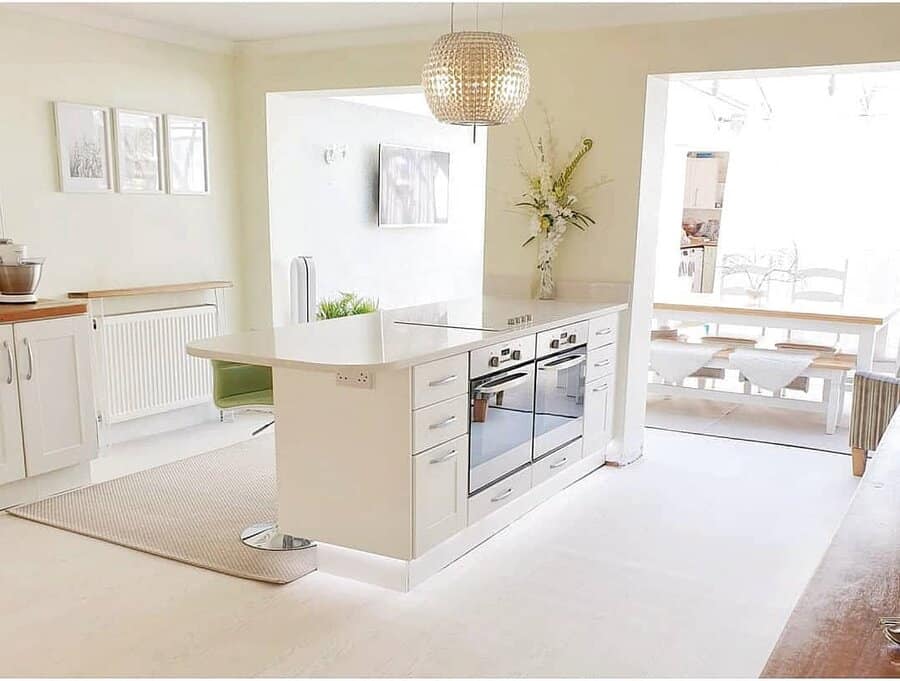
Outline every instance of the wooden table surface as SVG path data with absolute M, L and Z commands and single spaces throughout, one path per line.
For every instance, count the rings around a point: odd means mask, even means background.
M 878 626 L 879 617 L 892 615 L 900 617 L 900 413 L 891 423 L 863 478 L 846 515 L 831 544 L 789 619 L 762 673 L 763 677 L 900 677 L 900 646 L 887 642 Z
M 750 304 L 741 297 L 697 293 L 663 298 L 654 302 L 654 311 L 658 313 L 668 311 L 684 311 L 717 314 L 741 315 L 751 317 L 763 317 L 767 316 L 791 319 L 850 323 L 879 326 L 884 324 L 900 310 L 900 305 L 882 304 L 843 304 L 809 301 L 761 301 L 757 304 Z
M 93 299 L 147 295 L 177 293 L 233 287 L 233 282 L 225 280 L 188 282 L 112 289 L 101 289 L 74 291 L 68 293 L 69 299 Z

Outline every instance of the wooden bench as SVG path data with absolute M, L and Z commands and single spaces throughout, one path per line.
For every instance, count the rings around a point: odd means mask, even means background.
M 855 355 L 839 354 L 830 354 L 817 357 L 800 375 L 805 377 L 820 378 L 827 382 L 823 401 L 804 400 L 773 395 L 772 396 L 688 386 L 650 382 L 647 391 L 657 394 L 673 396 L 689 396 L 732 403 L 745 403 L 778 406 L 789 409 L 825 414 L 826 433 L 833 434 L 836 430 L 839 418 L 843 407 L 844 385 L 848 373 L 855 368 Z M 717 352 L 704 368 L 719 369 L 733 368 L 728 361 L 734 348 L 723 348 Z
M 900 645 L 890 643 L 882 634 L 878 620 L 884 616 L 900 616 L 900 417 L 895 415 L 884 435 L 843 520 L 822 560 L 793 611 L 762 672 L 762 677 L 900 677 Z

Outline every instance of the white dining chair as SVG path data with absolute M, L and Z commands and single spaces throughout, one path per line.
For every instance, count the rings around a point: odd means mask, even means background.
M 849 261 L 845 258 L 842 269 L 820 267 L 800 268 L 796 271 L 791 290 L 791 302 L 806 301 L 841 304 L 845 301 Z M 840 342 L 840 333 L 834 334 L 803 334 L 803 339 L 816 344 L 820 344 L 823 338 L 829 338 L 834 337 L 834 349 L 837 350 Z M 792 341 L 801 340 L 793 329 L 789 329 L 787 333 L 787 340 Z

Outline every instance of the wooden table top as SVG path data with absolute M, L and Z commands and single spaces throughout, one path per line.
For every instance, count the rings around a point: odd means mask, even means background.
M 762 673 L 762 677 L 900 677 L 900 646 L 887 642 L 877 624 L 881 616 L 900 616 L 900 413 L 891 423 L 863 478 L 844 519 L 821 562 L 793 611 Z
M 85 302 L 48 299 L 40 299 L 35 303 L 0 304 L 0 323 L 12 323 L 33 320 L 74 315 L 86 313 L 87 307 Z
M 827 322 L 836 322 L 880 326 L 884 324 L 900 310 L 899 305 L 845 304 L 805 301 L 761 301 L 757 304 L 750 304 L 740 297 L 697 293 L 664 298 L 654 302 L 654 310 L 658 312 L 667 311 L 684 311 L 717 314 L 741 315 L 751 317 L 770 317 Z

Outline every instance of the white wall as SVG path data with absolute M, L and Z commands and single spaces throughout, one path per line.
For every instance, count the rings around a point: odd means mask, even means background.
M 30 254 L 47 257 L 39 293 L 43 297 L 58 297 L 74 289 L 119 287 L 238 277 L 240 264 L 233 68 L 233 57 L 125 36 L 0 7 L 0 151 L 0 196 L 6 216 L 6 234 L 30 246 Z M 57 158 L 52 101 L 60 100 L 208 117 L 210 135 L 211 195 L 201 196 L 61 193 L 58 188 Z M 237 309 L 239 300 L 237 292 L 229 297 Z
M 378 298 L 383 309 L 480 294 L 482 285 L 486 135 L 482 129 L 473 145 L 471 129 L 443 125 L 430 118 L 396 110 L 299 94 L 268 95 L 268 162 L 273 322 L 277 325 L 289 323 L 289 264 L 294 255 L 311 255 L 316 262 L 319 300 L 345 290 Z M 377 180 L 379 143 L 450 151 L 450 219 L 447 225 L 411 228 L 381 228 L 377 226 Z M 334 144 L 347 146 L 347 158 L 328 165 L 324 160 L 324 147 Z

